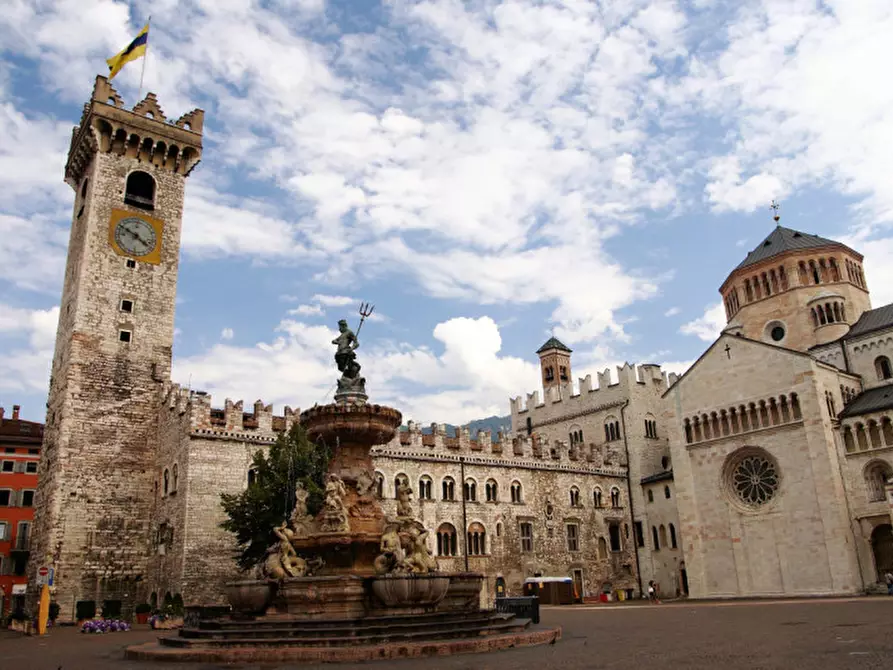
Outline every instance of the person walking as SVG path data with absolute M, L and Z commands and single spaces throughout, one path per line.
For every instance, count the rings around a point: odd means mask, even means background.
M 661 602 L 658 598 L 656 589 L 654 581 L 650 579 L 648 586 L 648 595 L 649 601 L 653 604 L 661 604 Z
M 891 574 L 891 571 L 887 571 L 884 576 L 885 582 L 886 582 L 888 595 L 893 595 L 893 574 Z

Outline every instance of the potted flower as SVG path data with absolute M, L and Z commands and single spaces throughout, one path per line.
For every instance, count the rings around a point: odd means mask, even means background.
M 136 606 L 135 611 L 136 616 L 136 620 L 138 624 L 146 624 L 148 620 L 152 607 L 147 603 L 141 603 Z

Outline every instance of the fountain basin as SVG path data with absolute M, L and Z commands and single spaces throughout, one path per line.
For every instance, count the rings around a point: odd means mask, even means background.
M 259 615 L 264 613 L 272 601 L 273 591 L 272 585 L 264 581 L 258 580 L 243 580 L 225 584 L 225 591 L 233 611 L 243 614 L 255 614 Z
M 328 404 L 311 408 L 302 412 L 300 420 L 307 433 L 309 439 L 313 442 L 321 440 L 326 444 L 333 446 L 337 444 L 349 444 L 364 445 L 366 453 L 372 445 L 388 443 L 402 422 L 402 414 L 393 408 L 377 405 Z
M 450 576 L 436 573 L 430 574 L 395 574 L 376 577 L 371 580 L 371 588 L 374 595 L 388 608 L 421 607 L 432 607 L 442 601 L 446 595 L 450 585 Z

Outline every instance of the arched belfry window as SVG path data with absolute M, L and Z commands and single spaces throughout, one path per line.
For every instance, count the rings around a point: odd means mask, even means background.
M 128 175 L 125 192 L 124 200 L 126 204 L 142 209 L 150 210 L 154 210 L 155 195 L 156 187 L 154 178 L 146 172 L 140 171 L 134 171 Z
M 875 360 L 875 365 L 877 374 L 879 380 L 885 380 L 893 378 L 893 368 L 891 365 L 890 359 L 886 356 L 878 356 Z

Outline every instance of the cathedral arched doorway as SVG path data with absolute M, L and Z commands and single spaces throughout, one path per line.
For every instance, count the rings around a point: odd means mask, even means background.
M 883 524 L 874 528 L 871 537 L 871 541 L 878 581 L 884 584 L 884 574 L 888 572 L 893 572 L 893 526 L 890 524 Z

